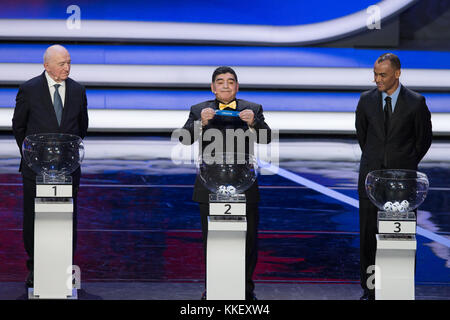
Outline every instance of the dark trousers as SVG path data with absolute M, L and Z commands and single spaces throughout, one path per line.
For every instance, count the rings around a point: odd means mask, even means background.
M 378 209 L 368 198 L 359 198 L 360 238 L 360 274 L 361 286 L 363 290 L 371 295 L 374 295 L 374 289 L 368 288 L 367 283 L 368 278 L 374 274 L 373 271 L 367 273 L 367 267 L 375 265 L 376 247 L 377 244 L 376 239 L 376 235 L 378 231 L 377 226 L 377 215 Z M 370 284 L 373 284 L 373 281 L 369 281 Z
M 34 266 L 34 230 L 35 212 L 34 203 L 36 195 L 36 184 L 35 179 L 31 179 L 27 177 L 22 176 L 23 180 L 23 236 L 24 246 L 28 256 L 26 264 L 28 270 L 33 272 Z M 76 231 L 77 229 L 77 196 L 80 180 L 80 176 L 76 174 L 73 178 L 73 202 L 74 206 L 73 219 L 73 253 L 75 252 L 77 235 Z
M 256 266 L 258 253 L 258 228 L 259 220 L 258 203 L 247 203 L 246 209 L 247 219 L 246 249 L 246 298 L 248 299 L 252 296 L 254 289 L 254 283 L 252 280 L 253 274 Z M 208 226 L 209 204 L 205 203 L 199 203 L 202 228 L 202 235 L 205 260 L 206 262 L 206 252 L 207 242 Z

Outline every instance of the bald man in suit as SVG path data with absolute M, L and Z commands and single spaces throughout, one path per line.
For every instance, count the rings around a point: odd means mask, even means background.
M 12 121 L 12 128 L 17 144 L 22 156 L 22 146 L 25 136 L 42 133 L 60 133 L 73 134 L 83 138 L 87 135 L 88 123 L 87 101 L 85 88 L 75 81 L 69 78 L 71 59 L 69 52 L 61 45 L 52 45 L 45 51 L 43 64 L 45 70 L 42 74 L 27 81 L 20 86 L 16 99 L 16 104 Z M 26 287 L 33 287 L 34 249 L 34 199 L 36 195 L 36 174 L 22 160 L 19 167 L 23 180 L 23 239 L 28 258 L 26 265 L 29 272 L 26 282 Z M 79 167 L 72 175 L 73 181 L 73 196 L 74 202 L 73 225 L 73 236 L 74 252 L 76 243 L 77 201 L 77 194 L 79 186 L 81 172 Z

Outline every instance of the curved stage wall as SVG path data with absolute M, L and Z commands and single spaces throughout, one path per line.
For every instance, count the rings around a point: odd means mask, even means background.
M 270 0 L 241 2 L 232 8 L 214 6 L 211 2 L 195 1 L 188 4 L 182 1 L 166 2 L 129 1 L 126 6 L 117 3 L 78 1 L 76 7 L 67 7 L 57 1 L 23 1 L 23 7 L 10 0 L 3 1 L 0 16 L 0 130 L 11 131 L 11 121 L 18 85 L 43 72 L 42 57 L 46 47 L 58 41 L 68 48 L 72 58 L 71 77 L 85 85 L 87 90 L 91 132 L 168 132 L 183 125 L 190 106 L 213 97 L 209 89 L 211 73 L 218 65 L 229 65 L 236 69 L 240 84 L 239 98 L 261 103 L 271 127 L 283 133 L 326 133 L 345 134 L 354 133 L 354 113 L 360 92 L 373 87 L 373 62 L 386 50 L 398 54 L 402 62 L 402 83 L 423 94 L 432 113 L 434 135 L 450 135 L 450 55 L 448 51 L 355 48 L 303 47 L 299 46 L 313 43 L 326 45 L 331 40 L 344 39 L 350 34 L 375 34 L 382 31 L 385 24 L 392 23 L 420 1 L 392 0 L 378 2 L 380 30 L 369 30 L 367 25 L 373 12 L 373 1 L 347 1 L 338 5 L 335 1 L 306 2 L 286 1 L 275 4 Z M 70 25 L 78 9 L 79 29 Z M 352 30 L 337 28 L 342 22 Z M 225 33 L 230 38 L 218 38 Z

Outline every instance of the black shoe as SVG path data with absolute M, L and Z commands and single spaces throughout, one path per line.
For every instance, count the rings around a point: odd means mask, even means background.
M 34 286 L 34 275 L 33 271 L 30 271 L 27 277 L 25 282 L 25 286 L 28 288 L 33 288 Z
M 254 301 L 258 300 L 255 294 L 253 292 L 249 294 L 246 294 L 246 300 L 249 301 Z
M 360 300 L 375 300 L 375 298 L 374 294 L 371 293 L 367 291 L 365 291 L 363 295 L 360 298 Z
M 246 300 L 248 300 L 253 301 L 258 300 L 255 295 L 256 294 L 253 293 L 246 295 Z M 206 293 L 206 292 L 205 290 L 202 294 L 201 299 L 202 300 L 207 300 Z

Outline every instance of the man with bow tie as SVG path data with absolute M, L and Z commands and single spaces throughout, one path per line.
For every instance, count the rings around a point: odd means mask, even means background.
M 432 141 L 432 132 L 431 115 L 423 96 L 403 86 L 399 81 L 401 70 L 400 60 L 395 54 L 385 53 L 378 58 L 374 65 L 374 78 L 377 88 L 362 93 L 356 111 L 356 128 L 357 138 L 362 151 L 360 166 L 358 187 L 359 199 L 360 237 L 360 277 L 363 294 L 360 300 L 375 300 L 374 288 L 366 282 L 369 278 L 368 267 L 375 265 L 377 222 L 377 209 L 368 198 L 365 188 L 365 180 L 368 173 L 375 170 L 384 169 L 404 169 L 417 170 L 419 163 L 428 151 Z
M 200 103 L 191 107 L 189 117 L 183 128 L 189 132 L 190 139 L 180 140 L 184 144 L 192 144 L 195 140 L 200 139 L 201 154 L 213 141 L 203 141 L 203 135 L 210 129 L 222 132 L 224 150 L 230 151 L 226 137 L 227 131 L 241 129 L 245 132 L 251 132 L 256 139 L 251 139 L 248 134 L 242 137 L 246 141 L 240 141 L 232 146 L 236 153 L 236 147 L 240 142 L 245 144 L 246 153 L 251 153 L 253 143 L 269 143 L 271 131 L 269 127 L 265 122 L 261 105 L 236 98 L 239 87 L 237 76 L 234 70 L 229 67 L 220 67 L 213 71 L 211 89 L 215 95 L 215 99 Z M 252 278 L 257 260 L 257 233 L 259 217 L 258 210 L 259 193 L 257 180 L 245 193 L 247 202 L 246 273 L 246 300 L 254 300 L 254 285 Z M 208 228 L 207 223 L 209 212 L 209 190 L 201 182 L 198 175 L 194 185 L 193 201 L 199 203 L 201 219 L 204 252 L 206 257 L 206 248 Z M 221 110 L 236 116 L 221 115 Z

